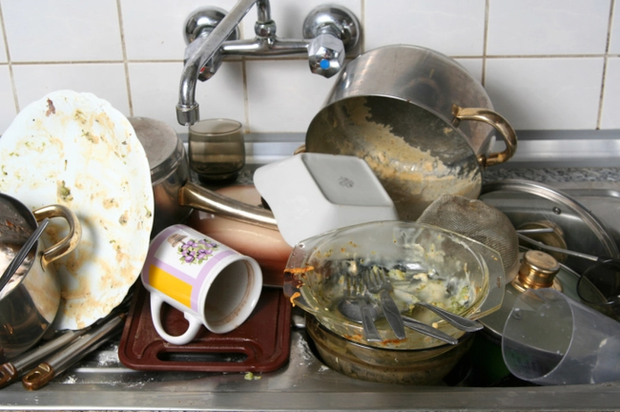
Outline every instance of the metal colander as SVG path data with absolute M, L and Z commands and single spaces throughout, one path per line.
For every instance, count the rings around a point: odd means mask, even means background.
M 516 230 L 506 215 L 498 209 L 479 200 L 472 200 L 458 195 L 442 195 L 428 206 L 417 220 L 418 223 L 433 225 L 457 233 L 486 245 L 500 254 L 506 274 L 507 282 L 512 281 L 518 272 L 519 266 L 519 241 Z

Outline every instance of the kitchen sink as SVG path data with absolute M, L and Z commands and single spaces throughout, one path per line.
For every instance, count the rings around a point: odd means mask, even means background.
M 376 383 L 350 378 L 327 367 L 317 354 L 304 329 L 304 313 L 293 308 L 290 360 L 283 367 L 273 372 L 252 375 L 247 373 L 165 372 L 146 372 L 129 369 L 121 364 L 118 357 L 119 337 L 111 341 L 39 390 L 27 392 L 19 382 L 0 390 L 0 409 L 91 410 L 303 410 L 461 410 L 465 409 L 488 410 L 585 410 L 611 410 L 620 407 L 620 382 L 586 385 L 554 386 L 536 386 L 502 373 L 501 352 L 497 343 L 481 334 L 476 336 L 472 349 L 443 381 L 437 385 L 419 386 Z M 607 228 L 620 248 L 620 177 L 617 173 L 615 181 L 568 180 L 545 183 L 561 190 L 587 207 Z M 490 366 L 494 361 L 496 368 L 482 377 L 471 375 Z M 502 171 L 489 179 L 504 178 L 515 171 Z

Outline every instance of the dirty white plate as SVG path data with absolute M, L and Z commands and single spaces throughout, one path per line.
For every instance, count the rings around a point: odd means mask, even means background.
M 15 197 L 32 209 L 51 204 L 61 204 L 70 208 L 78 217 L 82 226 L 82 238 L 75 250 L 55 263 L 62 287 L 62 303 L 54 325 L 58 329 L 80 329 L 88 326 L 107 314 L 121 302 L 139 275 L 147 253 L 153 221 L 154 201 L 148 161 L 144 150 L 127 118 L 108 103 L 92 94 L 61 90 L 52 93 L 29 105 L 20 112 L 0 139 L 0 191 Z M 49 242 L 65 234 L 66 227 L 53 219 L 45 233 Z

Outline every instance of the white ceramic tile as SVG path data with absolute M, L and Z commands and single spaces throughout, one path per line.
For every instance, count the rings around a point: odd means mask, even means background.
M 129 113 L 128 96 L 126 84 L 126 78 L 123 64 L 102 64 L 95 63 L 91 64 L 48 64 L 26 65 L 12 65 L 20 110 L 28 104 L 41 98 L 48 93 L 57 90 L 68 89 L 80 92 L 89 92 L 94 94 L 98 97 L 107 100 L 118 110 L 127 116 Z
M 436 50 L 451 56 L 481 56 L 483 52 L 485 8 L 485 0 L 391 0 L 388 4 L 375 0 L 368 0 L 365 4 L 365 49 L 369 50 L 380 46 L 394 44 L 413 44 Z
M 334 4 L 343 6 L 351 11 L 358 19 L 362 24 L 362 12 L 361 4 L 362 0 L 337 0 L 333 1 L 317 0 L 294 1 L 286 0 L 277 0 L 270 2 L 272 19 L 276 24 L 278 37 L 289 39 L 301 39 L 303 36 L 303 22 L 311 10 L 318 6 L 328 4 Z M 254 24 L 257 19 L 256 7 L 253 7 L 243 20 L 244 38 L 250 38 L 254 37 Z
M 188 16 L 196 10 L 208 6 L 213 6 L 228 10 L 235 4 L 235 0 L 215 0 L 211 1 L 197 0 L 189 0 L 178 2 L 167 0 L 121 0 L 121 6 L 127 54 L 128 60 L 168 60 L 173 59 L 182 60 L 186 46 L 184 36 L 184 23 Z
M 2 0 L 2 8 L 10 55 L 13 62 L 85 61 L 122 60 L 122 50 L 117 6 L 115 0 L 83 1 L 79 0 L 41 1 L 34 2 L 18 0 Z
M 247 62 L 247 76 L 249 124 L 251 132 L 301 132 L 305 133 L 313 117 L 318 113 L 335 81 L 335 76 L 329 79 L 310 73 L 307 60 L 289 60 L 287 61 L 257 61 Z
M 578 54 L 601 54 L 605 52 L 607 37 L 610 8 L 610 0 L 490 0 L 487 55 L 555 55 Z
M 620 5 L 617 1 L 615 4 L 613 16 L 612 20 L 612 24 L 610 36 L 609 53 L 620 54 Z
M 620 58 L 609 58 L 607 65 L 602 116 L 601 123 L 601 129 L 620 129 Z
M 6 52 L 4 35 L 3 24 L 1 20 L 0 21 L 0 63 L 8 61 Z
M 156 119 L 168 124 L 179 133 L 187 133 L 187 127 L 179 125 L 177 121 L 175 108 L 178 101 L 180 76 L 183 63 L 178 63 L 130 63 L 129 68 L 131 89 L 134 115 Z M 205 82 L 198 82 L 196 90 L 196 99 L 200 106 L 200 115 L 202 119 L 219 117 L 235 119 L 245 124 L 245 113 L 243 87 L 242 66 L 241 62 L 224 62 L 214 77 Z
M 584 129 L 596 129 L 602 81 L 602 77 L 604 58 L 507 58 L 487 59 L 485 86 L 497 112 L 505 117 L 516 130 Z
M 482 82 L 482 59 L 478 58 L 458 58 L 454 59 L 465 68 L 478 82 Z
M 6 130 L 17 113 L 16 111 L 14 98 L 10 80 L 8 65 L 0 65 L 0 136 Z

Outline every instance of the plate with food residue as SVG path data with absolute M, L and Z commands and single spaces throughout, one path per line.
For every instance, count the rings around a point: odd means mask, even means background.
M 58 329 L 80 329 L 88 326 L 107 314 L 121 302 L 139 275 L 148 251 L 153 220 L 154 201 L 149 164 L 144 150 L 127 118 L 108 102 L 88 93 L 60 90 L 49 94 L 24 108 L 16 117 L 0 140 L 0 191 L 15 197 L 32 209 L 52 204 L 64 204 L 76 214 L 82 226 L 82 238 L 75 250 L 54 264 L 61 281 L 62 301 L 54 326 Z M 65 235 L 67 228 L 57 219 L 52 219 L 43 240 L 50 244 Z

